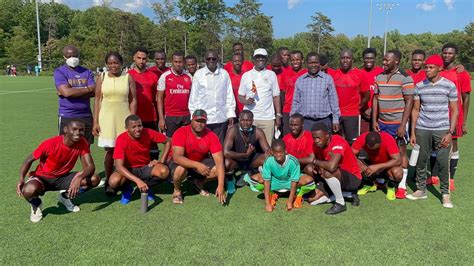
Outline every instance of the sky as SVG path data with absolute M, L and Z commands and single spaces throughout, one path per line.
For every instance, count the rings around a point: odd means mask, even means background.
M 360 34 L 367 36 L 368 32 L 371 0 L 260 0 L 262 13 L 272 17 L 274 38 L 283 38 L 290 37 L 297 33 L 308 31 L 306 27 L 311 21 L 311 16 L 317 12 L 321 12 L 330 18 L 336 34 L 343 33 L 350 37 Z M 385 30 L 386 12 L 378 8 L 381 3 L 398 3 L 388 14 L 388 31 L 396 29 L 402 34 L 431 32 L 436 33 L 445 33 L 454 30 L 461 30 L 468 24 L 474 21 L 474 0 L 372 0 L 372 15 L 371 32 L 372 36 L 382 36 Z M 144 14 L 154 20 L 154 15 L 151 8 L 151 2 L 160 2 L 160 0 L 107 0 L 112 6 L 127 11 Z M 95 5 L 101 5 L 104 0 L 53 0 L 57 2 L 65 4 L 75 9 L 86 9 Z M 239 0 L 224 0 L 227 6 L 233 6 Z M 46 3 L 52 0 L 41 0 Z

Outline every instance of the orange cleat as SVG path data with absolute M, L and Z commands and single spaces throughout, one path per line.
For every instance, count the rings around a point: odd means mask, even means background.
M 276 206 L 277 200 L 278 202 L 279 195 L 276 193 L 275 193 L 271 195 L 271 202 L 270 202 L 272 206 Z
M 406 189 L 400 188 L 398 188 L 396 192 L 396 198 L 399 199 L 405 199 L 406 197 Z
M 296 196 L 296 197 L 293 203 L 294 208 L 301 208 L 303 203 L 303 199 L 302 196 Z

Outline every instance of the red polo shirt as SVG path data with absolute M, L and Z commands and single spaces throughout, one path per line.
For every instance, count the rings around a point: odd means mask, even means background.
M 197 136 L 192 132 L 191 125 L 187 125 L 180 128 L 173 134 L 172 141 L 172 146 L 184 147 L 184 156 L 189 159 L 195 161 L 201 161 L 206 158 L 211 154 L 217 153 L 222 151 L 222 147 L 220 143 L 219 139 L 216 134 L 207 128 L 205 128 L 202 136 L 200 137 Z
M 338 96 L 339 105 L 341 113 L 341 116 L 354 116 L 359 115 L 360 111 L 359 110 L 360 100 L 361 102 L 360 92 L 370 91 L 370 84 L 366 77 L 360 69 L 354 68 L 345 73 L 340 69 L 335 70 L 331 75 L 333 78 L 336 88 Z

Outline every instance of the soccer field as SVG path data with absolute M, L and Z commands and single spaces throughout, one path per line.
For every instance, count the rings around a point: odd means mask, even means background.
M 2 77 L 0 79 L 0 121 L 5 127 L 0 134 L 0 177 L 4 181 L 0 189 L 1 200 L 0 227 L 0 264 L 238 264 L 429 264 L 474 264 L 474 214 L 471 195 L 473 191 L 474 150 L 469 149 L 474 140 L 473 114 L 471 111 L 469 127 L 472 132 L 460 140 L 461 159 L 457 171 L 456 191 L 452 195 L 454 209 L 446 209 L 441 206 L 437 187 L 429 187 L 430 192 L 427 200 L 414 202 L 407 200 L 386 201 L 384 192 L 379 191 L 361 197 L 361 205 L 357 207 L 348 206 L 346 213 L 331 217 L 323 213 L 330 205 L 312 207 L 306 203 L 301 209 L 285 212 L 285 199 L 281 199 L 273 213 L 264 212 L 264 201 L 246 187 L 239 189 L 226 207 L 221 206 L 213 196 L 208 198 L 197 195 L 186 185 L 185 205 L 177 206 L 171 203 L 172 186 L 168 184 L 155 187 L 157 199 L 147 214 L 140 214 L 139 192 L 134 194 L 134 200 L 127 206 L 120 205 L 119 198 L 106 198 L 101 187 L 80 195 L 75 201 L 82 209 L 77 213 L 67 213 L 62 205 L 58 207 L 57 192 L 47 193 L 43 198 L 43 220 L 35 225 L 29 221 L 30 207 L 24 199 L 17 197 L 15 189 L 21 163 L 41 141 L 57 134 L 57 100 L 52 77 Z M 92 151 L 98 173 L 103 171 L 103 151 L 94 144 Z M 413 179 L 413 168 L 409 177 Z

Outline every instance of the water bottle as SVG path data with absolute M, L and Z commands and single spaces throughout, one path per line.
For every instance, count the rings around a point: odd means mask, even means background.
M 148 210 L 148 193 L 146 192 L 142 192 L 141 195 L 141 205 L 140 212 L 143 214 L 147 212 Z

